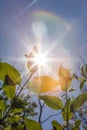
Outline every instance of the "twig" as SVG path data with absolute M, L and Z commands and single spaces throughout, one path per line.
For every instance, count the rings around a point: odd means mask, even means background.
M 15 99 L 18 98 L 18 97 L 26 85 L 32 76 L 34 74 L 32 73 L 28 78 L 27 80 L 21 88 L 17 95 L 16 94 Z
M 44 106 L 45 105 L 42 105 L 39 98 L 38 97 L 39 108 L 40 106 L 40 111 L 38 121 L 41 125 L 41 122 L 42 110 Z
M 68 100 L 67 89 L 66 90 L 66 98 L 67 110 L 66 115 L 67 121 L 67 125 L 65 126 L 67 126 L 67 130 L 68 130 L 69 123 L 68 122 L 69 121 L 68 116 Z
M 46 122 L 48 120 L 52 117 L 57 116 L 61 114 L 61 110 L 59 113 L 55 114 L 53 114 L 51 115 L 41 122 L 42 123 Z

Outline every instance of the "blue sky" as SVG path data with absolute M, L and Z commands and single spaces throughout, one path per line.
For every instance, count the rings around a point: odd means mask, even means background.
M 24 47 L 22 48 L 21 40 L 18 40 L 23 38 L 23 35 L 31 35 L 31 32 L 29 32 L 30 27 L 29 22 L 31 22 L 31 20 L 29 17 L 32 11 L 46 11 L 50 13 L 52 13 L 61 17 L 61 18 L 72 26 L 72 30 L 75 30 L 71 32 L 70 32 L 66 38 L 64 40 L 63 46 L 65 46 L 68 50 L 72 51 L 73 48 L 75 52 L 76 47 L 79 51 L 79 49 L 84 49 L 84 46 L 86 46 L 87 40 L 86 33 L 87 35 L 87 13 L 86 15 L 87 9 L 87 1 L 85 0 L 64 0 L 66 1 L 58 0 L 38 0 L 28 9 L 21 15 L 19 14 L 24 11 L 29 4 L 31 4 L 33 0 L 0 0 L 0 55 L 2 55 L 6 53 L 9 55 L 15 55 L 17 56 L 22 54 L 26 52 L 26 50 Z M 31 37 L 33 37 L 32 35 Z
M 23 44 L 22 46 L 21 40 L 26 36 L 29 38 L 31 44 L 33 44 L 33 42 L 31 43 L 33 36 L 32 36 L 30 27 L 31 20 L 30 16 L 32 11 L 46 11 L 54 14 L 61 17 L 64 21 L 67 21 L 72 28 L 73 31 L 68 33 L 69 34 L 65 37 L 64 42 L 61 43 L 68 51 L 74 54 L 78 52 L 77 51 L 82 54 L 84 52 L 85 54 L 86 50 L 87 36 L 86 38 L 87 30 L 87 13 L 86 15 L 87 9 L 87 1 L 85 0 L 38 0 L 28 9 L 21 15 L 19 14 L 22 12 L 32 3 L 32 0 L 0 0 L 0 54 L 1 56 L 6 55 L 15 56 L 24 55 L 25 52 L 26 54 L 26 49 Z M 56 48 L 55 51 L 56 53 Z M 54 31 L 55 33 L 55 30 Z M 53 51 L 54 53 L 54 50 Z
M 2 59 L 5 58 L 13 57 L 13 61 L 15 62 L 15 58 L 21 57 L 25 56 L 23 55 L 28 52 L 28 48 L 31 48 L 31 46 L 35 45 L 37 36 L 36 33 L 38 33 L 38 29 L 37 23 L 40 19 L 42 30 L 43 27 L 43 31 L 40 32 L 43 38 L 42 44 L 43 48 L 50 48 L 50 47 L 55 45 L 55 47 L 50 51 L 50 55 L 56 58 L 60 59 L 59 64 L 61 61 L 61 59 L 64 59 L 64 63 L 66 66 L 66 64 L 70 65 L 71 68 L 76 65 L 79 61 L 79 55 L 80 55 L 85 59 L 86 59 L 87 51 L 87 6 L 87 0 L 35 0 L 37 1 L 29 0 L 0 0 L 0 56 Z M 37 18 L 32 19 L 32 12 L 37 12 L 37 11 L 41 12 L 44 11 L 50 14 L 51 14 L 49 19 L 49 15 L 46 15 L 44 19 L 43 16 L 39 19 Z M 33 29 L 37 29 L 35 33 L 32 29 L 32 24 L 34 23 L 37 27 Z M 57 17 L 62 19 L 63 20 L 58 22 Z M 66 30 L 64 26 L 67 22 Z M 48 127 L 50 126 L 45 125 L 44 126 L 44 127 Z M 52 18 L 56 18 L 56 19 L 52 20 Z M 45 33 L 45 37 L 43 33 Z M 34 4 L 31 3 L 33 2 Z M 57 16 L 55 17 L 52 16 Z

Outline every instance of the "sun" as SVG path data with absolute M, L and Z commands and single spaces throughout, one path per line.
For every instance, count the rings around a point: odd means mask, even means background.
M 39 53 L 35 55 L 34 60 L 35 64 L 36 64 L 40 67 L 41 67 L 45 66 L 47 62 L 47 58 L 46 57 L 44 53 L 43 55 L 40 51 Z

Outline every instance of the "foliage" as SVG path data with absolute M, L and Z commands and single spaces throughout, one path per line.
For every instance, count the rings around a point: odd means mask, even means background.
M 47 92 L 53 89 L 54 88 L 56 88 L 54 87 L 58 85 L 58 82 L 54 79 L 48 76 L 38 76 L 40 77 L 36 77 L 31 81 L 29 82 L 27 87 L 31 89 L 33 91 L 38 93 Z
M 81 91 L 84 87 L 84 85 L 87 80 L 87 65 L 81 67 L 81 78 L 74 74 L 71 74 L 69 69 L 64 68 L 62 65 L 60 65 L 58 73 L 59 80 L 58 81 L 53 78 L 50 76 L 38 76 L 31 79 L 31 76 L 38 70 L 38 66 L 36 64 L 32 69 L 33 61 L 32 63 L 30 59 L 31 57 L 33 58 L 34 57 L 34 53 L 30 53 L 31 54 L 25 56 L 28 60 L 28 61 L 27 65 L 30 72 L 30 74 L 28 78 L 22 86 L 20 85 L 22 80 L 21 75 L 18 70 L 11 65 L 7 63 L 0 62 L 0 79 L 2 84 L 0 86 L 0 130 L 35 130 L 33 129 L 41 130 L 43 129 L 41 123 L 47 121 L 49 118 L 43 121 L 41 119 L 41 115 L 43 111 L 43 106 L 40 101 L 43 101 L 50 108 L 57 111 L 61 110 L 61 115 L 64 121 L 62 124 L 63 125 L 59 124 L 57 120 L 53 120 L 52 123 L 52 130 L 65 130 L 66 128 L 72 130 L 76 130 L 80 128 L 80 124 L 83 123 L 77 118 L 75 121 L 74 126 L 71 127 L 70 120 L 73 120 L 73 118 L 76 112 L 78 112 L 79 108 L 83 106 L 84 102 L 85 104 L 87 100 L 87 93 L 82 93 L 75 98 L 73 99 L 70 97 L 68 97 L 68 93 L 74 93 L 72 92 L 76 90 L 72 87 L 71 86 L 72 80 L 76 79 L 79 83 L 79 87 Z M 36 93 L 38 93 L 37 96 L 39 100 L 40 109 L 39 118 L 39 122 L 32 119 L 30 119 L 39 113 L 35 112 L 35 107 L 36 109 L 37 105 L 34 101 L 33 103 L 29 100 L 32 98 L 28 96 L 24 97 L 21 93 L 25 86 L 27 86 L 29 92 L 30 89 Z M 60 97 L 53 95 L 49 95 L 49 91 L 53 90 L 56 86 L 60 86 L 61 87 L 61 91 L 65 94 Z M 32 50 L 36 53 L 38 53 L 37 49 L 35 48 Z M 17 84 L 19 84 L 19 90 L 17 93 Z
M 47 106 L 55 110 L 58 110 L 63 108 L 62 100 L 59 98 L 55 96 L 51 96 L 45 95 L 43 96 L 39 96 L 39 98 L 43 100 L 46 104 Z
M 17 69 L 10 65 L 11 64 L 5 63 L 0 62 L 0 81 L 1 79 L 0 84 L 0 130 L 18 130 L 16 129 L 22 130 L 27 129 L 27 127 L 24 121 L 24 118 L 25 116 L 28 117 L 30 116 L 33 117 L 37 115 L 37 112 L 35 112 L 35 108 L 37 107 L 37 104 L 34 102 L 29 101 L 31 97 L 27 96 L 25 98 L 22 94 L 20 97 L 16 95 L 18 95 L 18 94 L 16 90 L 17 84 L 20 84 L 21 82 L 21 76 Z M 20 86 L 19 89 L 21 89 Z
M 64 128 L 55 120 L 53 120 L 52 123 L 53 126 L 53 130 L 62 130 Z
M 38 130 L 42 130 L 42 129 L 39 123 L 31 119 L 29 119 L 25 118 L 25 123 L 28 129 L 29 130 L 33 130 L 37 129 Z

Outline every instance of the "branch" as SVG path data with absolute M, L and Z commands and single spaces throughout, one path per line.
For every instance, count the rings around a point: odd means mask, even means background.
M 61 114 L 61 110 L 59 113 L 55 114 L 53 114 L 51 115 L 41 122 L 42 123 L 46 122 L 48 120 L 52 117 L 57 116 Z
M 68 114 L 68 99 L 67 88 L 66 91 L 66 98 L 67 110 L 66 116 L 67 120 L 67 126 L 66 124 L 67 130 L 68 130 L 69 123 Z
M 44 106 L 44 102 L 43 105 L 41 103 L 39 98 L 38 97 L 38 101 L 40 109 L 39 117 L 38 121 L 41 125 L 41 121 L 42 111 Z
M 16 94 L 15 99 L 17 99 L 17 98 L 20 94 L 30 79 L 32 77 L 33 73 L 28 77 L 28 79 L 27 80 L 21 88 L 17 95 Z

